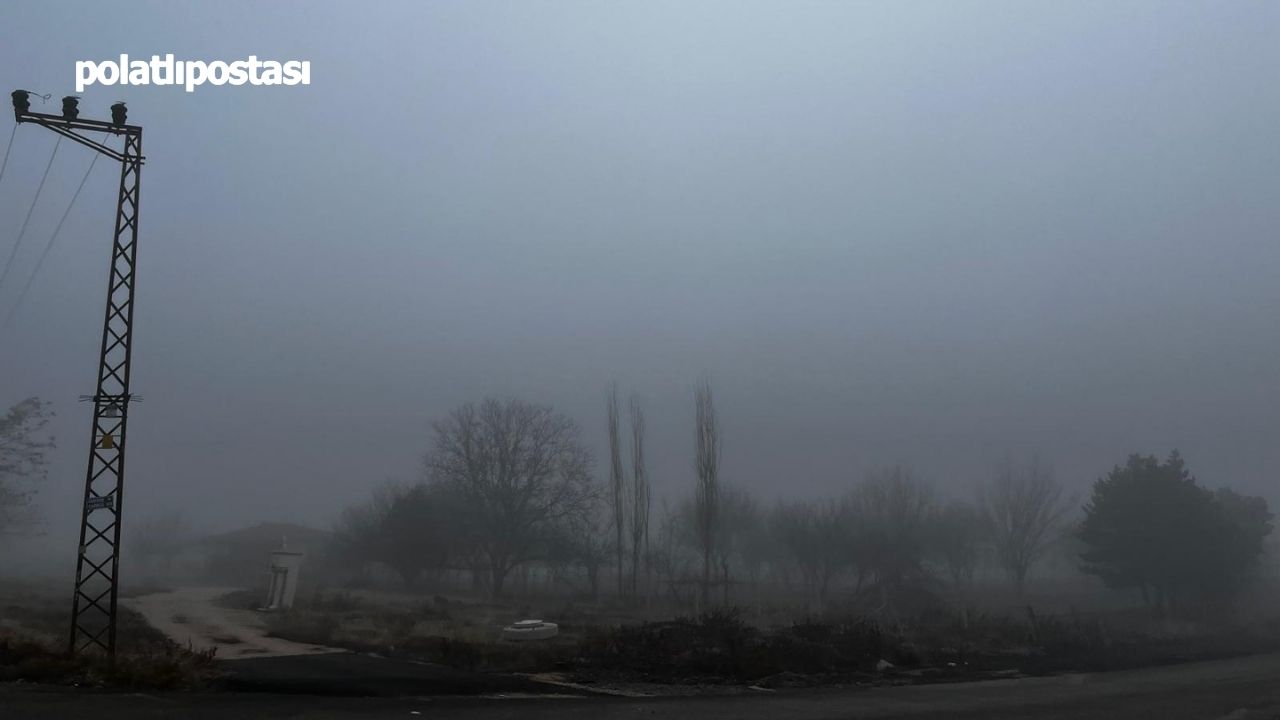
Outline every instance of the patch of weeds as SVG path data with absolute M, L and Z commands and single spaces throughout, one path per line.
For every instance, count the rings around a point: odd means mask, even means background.
M 91 683 L 109 687 L 136 690 L 160 690 L 193 689 L 204 687 L 219 675 L 215 662 L 216 648 L 197 650 L 169 642 L 141 651 L 118 654 L 115 663 L 103 666 L 101 659 L 92 666 L 89 678 Z
M 114 663 L 99 653 L 70 654 L 42 643 L 19 638 L 0 638 L 0 680 L 22 680 L 35 683 L 66 684 L 128 690 L 160 690 L 193 689 L 205 687 L 219 674 L 214 662 L 215 650 L 198 651 L 169 642 L 118 650 Z
M 582 654 L 595 668 L 639 674 L 646 679 L 679 682 L 722 682 L 726 680 L 751 680 L 781 670 L 759 630 L 746 623 L 737 609 L 711 611 L 694 619 L 683 618 L 667 622 L 647 623 L 589 632 L 581 645 Z M 797 638 L 792 647 L 802 645 L 803 641 Z

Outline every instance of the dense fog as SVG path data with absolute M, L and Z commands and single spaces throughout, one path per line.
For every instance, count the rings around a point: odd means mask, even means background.
M 48 112 L 72 89 L 75 60 L 174 52 L 190 57 L 297 57 L 312 61 L 310 87 L 89 87 L 81 111 L 96 118 L 120 98 L 146 133 L 133 388 L 145 400 L 131 409 L 128 500 L 134 518 L 180 512 L 204 532 L 274 520 L 325 528 L 386 480 L 419 481 L 435 422 L 466 402 L 513 397 L 553 408 L 578 424 L 601 483 L 609 473 L 605 398 L 611 383 L 642 400 L 647 418 L 648 471 L 655 499 L 676 502 L 694 488 L 694 387 L 714 386 L 722 446 L 721 479 L 763 500 L 841 497 L 877 468 L 904 466 L 944 497 L 967 497 L 1009 463 L 1042 462 L 1075 498 L 1132 453 L 1164 457 L 1177 448 L 1200 483 L 1276 500 L 1280 412 L 1280 243 L 1279 95 L 1275 92 L 1280 6 L 1256 2 L 1150 6 L 1104 2 L 951 4 L 568 3 L 494 6 L 470 3 L 280 4 L 147 4 L 141 12 L 18 1 L 0 7 L 0 86 L 53 94 Z M 44 532 L 14 554 L 64 576 L 74 551 L 89 421 L 78 395 L 92 393 L 117 177 L 107 162 L 96 169 L 22 305 L 0 335 L 0 407 L 35 395 L 53 404 L 56 446 L 37 500 Z M 64 141 L 0 302 L 6 315 L 91 156 Z M 0 188 L 0 255 L 7 255 L 56 137 L 22 125 Z

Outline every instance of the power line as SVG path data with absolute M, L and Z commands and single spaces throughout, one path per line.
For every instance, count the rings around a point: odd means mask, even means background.
M 11 134 L 5 149 L 3 160 L 0 160 L 0 183 L 2 181 L 13 142 L 16 133 L 17 125 L 16 122 L 11 131 Z
M 8 275 L 26 232 L 29 221 L 41 194 L 61 141 L 60 136 L 54 146 L 54 147 L 36 191 L 10 255 L 0 276 L 0 288 L 4 282 Z
M 95 154 L 85 172 L 83 177 L 71 198 L 66 209 L 60 218 L 24 286 L 11 309 L 0 326 L 0 330 L 6 329 L 21 306 L 44 262 L 53 247 L 60 232 L 88 179 L 101 154 Z

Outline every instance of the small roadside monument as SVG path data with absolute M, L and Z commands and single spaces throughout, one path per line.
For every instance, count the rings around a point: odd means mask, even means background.
M 289 609 L 293 604 L 296 593 L 299 574 L 303 553 L 287 550 L 287 540 L 282 537 L 280 549 L 271 552 L 269 573 L 270 577 L 266 603 L 262 609 L 269 611 Z

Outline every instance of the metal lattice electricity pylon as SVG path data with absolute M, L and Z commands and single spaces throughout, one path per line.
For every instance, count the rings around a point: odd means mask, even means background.
M 111 106 L 112 121 L 79 120 L 77 98 L 64 98 L 62 115 L 31 112 L 28 92 L 19 90 L 12 93 L 16 122 L 37 124 L 120 162 L 121 174 L 96 391 L 92 396 L 93 418 L 82 510 L 69 643 L 71 653 L 95 647 L 115 656 L 116 626 L 127 421 L 130 401 L 130 377 L 140 182 L 142 162 L 142 127 L 127 124 L 124 103 Z M 85 135 L 90 132 L 123 136 L 123 147 L 120 151 Z

